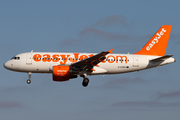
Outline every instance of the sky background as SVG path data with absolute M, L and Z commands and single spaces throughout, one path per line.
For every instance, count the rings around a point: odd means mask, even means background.
M 0 120 L 57 120 L 61 119 L 68 120 L 143 120 L 180 120 L 180 75 L 179 70 L 180 66 L 179 61 L 180 57 L 179 53 L 180 49 L 180 37 L 179 33 L 180 29 L 179 0 L 87 0 L 29 0 L 0 0 L 0 53 L 1 57 L 0 61 L 1 65 L 0 70 Z M 173 25 L 169 42 L 167 48 L 166 55 L 173 55 L 177 62 L 160 67 L 137 72 L 116 75 L 94 76 L 89 76 L 90 82 L 88 87 L 84 88 L 81 84 L 83 79 L 79 77 L 66 82 L 53 82 L 51 74 L 32 74 L 32 82 L 29 86 L 26 82 L 29 76 L 25 73 L 19 73 L 6 70 L 3 66 L 4 63 L 16 54 L 33 51 L 38 52 L 88 52 L 97 53 L 114 48 L 114 53 L 134 53 L 140 50 L 151 37 L 162 25 Z

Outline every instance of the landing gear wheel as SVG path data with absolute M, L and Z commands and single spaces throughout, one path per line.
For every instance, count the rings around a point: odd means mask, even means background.
M 28 72 L 28 77 L 30 78 L 26 81 L 28 85 L 29 84 L 31 83 L 31 79 L 30 81 L 32 73 L 30 72 Z
M 29 78 L 27 81 L 27 84 L 30 84 L 31 82 L 31 80 Z
M 84 78 L 83 83 L 82 81 L 82 85 L 85 87 L 88 86 L 89 80 L 88 78 Z

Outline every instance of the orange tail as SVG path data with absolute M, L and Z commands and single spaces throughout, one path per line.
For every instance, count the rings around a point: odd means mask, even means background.
M 139 52 L 133 54 L 146 55 L 162 56 L 166 55 L 165 54 L 166 49 L 168 42 L 169 38 L 172 26 L 173 25 L 163 25 L 155 34 L 146 44 Z

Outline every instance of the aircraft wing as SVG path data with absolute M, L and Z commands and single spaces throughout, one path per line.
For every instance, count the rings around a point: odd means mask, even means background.
M 104 51 L 100 53 L 86 59 L 76 62 L 71 64 L 71 67 L 79 71 L 85 70 L 88 71 L 89 70 L 90 71 L 94 71 L 93 67 L 96 66 L 98 66 L 99 63 L 106 59 L 106 57 L 105 56 L 110 53 L 112 54 L 113 49 L 112 49 L 108 51 Z

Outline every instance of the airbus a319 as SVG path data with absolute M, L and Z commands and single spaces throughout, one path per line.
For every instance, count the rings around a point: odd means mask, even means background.
M 170 55 L 165 55 L 165 53 L 171 31 L 172 25 L 163 25 L 155 34 L 145 45 L 140 51 L 132 54 L 112 54 L 113 49 L 99 53 L 72 53 L 50 52 L 33 52 L 33 51 L 16 55 L 10 60 L 4 63 L 4 67 L 9 70 L 19 72 L 25 72 L 29 74 L 27 82 L 29 85 L 31 82 L 31 77 L 32 73 L 52 73 L 52 79 L 59 82 L 66 81 L 70 79 L 76 78 L 79 76 L 83 78 L 82 84 L 85 88 L 88 84 L 90 80 L 86 77 L 89 75 L 119 74 L 142 70 L 152 68 L 175 62 L 175 59 Z

